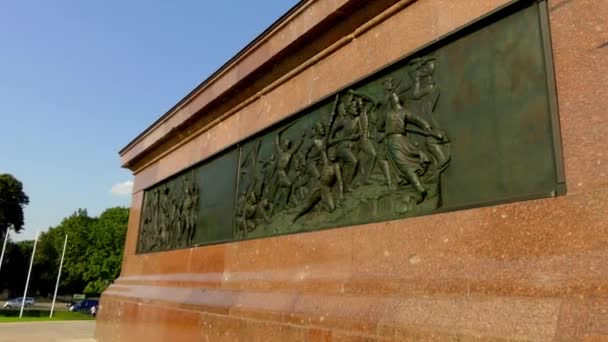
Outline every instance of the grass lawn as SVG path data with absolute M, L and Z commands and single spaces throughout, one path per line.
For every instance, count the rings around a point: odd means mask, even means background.
M 50 311 L 46 310 L 30 310 L 24 311 L 22 319 L 19 319 L 19 310 L 0 310 L 0 323 L 9 322 L 22 322 L 45 321 L 54 321 L 77 320 L 90 320 L 95 319 L 89 315 L 84 313 L 65 311 L 54 311 L 52 320 L 49 317 Z

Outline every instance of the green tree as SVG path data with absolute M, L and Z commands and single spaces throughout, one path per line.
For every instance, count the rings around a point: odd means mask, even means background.
M 109 286 L 113 280 L 119 276 L 121 267 L 125 235 L 128 223 L 129 209 L 122 207 L 116 207 L 108 209 L 102 213 L 92 226 L 91 233 L 92 242 L 87 252 L 87 263 L 88 267 L 84 273 L 84 278 L 87 282 L 84 292 L 89 295 L 95 295 L 99 294 Z
M 55 252 L 59 257 L 63 247 L 64 236 L 68 234 L 68 242 L 65 255 L 64 266 L 62 273 L 61 282 L 62 290 L 69 293 L 81 293 L 86 285 L 84 274 L 88 267 L 86 254 L 88 249 L 92 242 L 91 232 L 91 228 L 96 219 L 90 217 L 85 209 L 79 209 L 68 217 L 63 219 L 59 225 L 48 231 L 54 231 L 49 238 L 54 246 Z
M 80 209 L 62 220 L 60 224 L 40 235 L 29 285 L 28 295 L 49 296 L 53 294 L 66 233 L 68 240 L 59 291 L 60 294 L 85 293 L 89 295 L 98 295 L 119 275 L 122 261 L 124 242 L 128 222 L 129 208 L 117 207 L 105 210 L 99 217 L 90 217 L 85 209 Z M 4 264 L 0 273 L 0 290 L 7 289 L 11 296 L 18 296 L 22 295 L 34 241 L 22 241 L 8 244 Z
M 34 240 L 24 240 L 26 241 L 12 242 L 7 243 L 6 251 L 2 269 L 0 273 L 0 289 L 7 289 L 9 296 L 22 296 L 33 249 Z M 43 296 L 48 296 L 52 291 L 54 284 L 54 275 L 51 274 L 57 269 L 48 262 L 44 262 L 49 251 L 41 250 L 41 241 L 39 240 L 36 251 L 28 288 L 28 295 Z
M 29 197 L 24 193 L 22 183 L 11 175 L 9 174 L 0 174 L 0 237 L 4 238 L 4 234 L 8 229 L 12 229 L 16 232 L 22 231 L 24 224 L 24 218 L 23 209 L 25 205 L 29 204 Z
M 24 287 L 27 274 L 27 269 L 33 245 L 33 241 L 23 241 L 15 243 L 10 241 L 7 244 L 2 267 L 0 273 L 0 287 L 2 290 L 7 289 L 9 297 L 20 296 L 23 294 Z
M 56 230 L 50 229 L 50 230 L 40 235 L 37 246 L 36 255 L 34 259 L 34 263 L 32 273 L 32 288 L 40 295 L 46 297 L 51 296 L 54 290 L 61 254 L 61 249 L 59 249 L 55 242 Z

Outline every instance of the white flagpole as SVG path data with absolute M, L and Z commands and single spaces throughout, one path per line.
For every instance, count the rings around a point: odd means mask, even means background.
M 27 295 L 27 291 L 29 283 L 32 267 L 35 254 L 36 248 L 39 232 L 37 232 L 36 235 L 33 248 L 30 264 L 28 273 L 25 286 L 23 298 L 22 299 L 20 313 L 19 318 L 22 318 L 23 311 L 26 297 Z
M 5 253 L 6 246 L 9 235 L 9 231 L 8 228 L 7 228 L 3 245 L 2 250 L 0 254 L 0 268 L 1 270 L 4 255 Z
M 66 234 L 64 242 L 62 254 L 58 273 L 55 290 L 54 293 L 52 304 L 49 318 L 52 318 L 58 290 L 58 286 L 59 286 L 62 269 L 62 267 L 64 260 L 65 252 L 67 244 L 68 235 Z

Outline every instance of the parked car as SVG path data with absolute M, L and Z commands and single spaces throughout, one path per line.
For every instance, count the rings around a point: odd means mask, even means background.
M 7 300 L 2 307 L 7 308 L 13 308 L 20 307 L 22 303 L 23 299 L 23 297 L 18 297 L 20 298 L 15 298 Z M 35 298 L 31 297 L 25 297 L 24 306 L 31 306 L 35 304 Z
M 94 299 L 86 299 L 80 301 L 73 305 L 69 307 L 69 311 L 77 312 L 78 311 L 90 312 L 91 307 L 96 306 L 98 305 L 99 301 Z

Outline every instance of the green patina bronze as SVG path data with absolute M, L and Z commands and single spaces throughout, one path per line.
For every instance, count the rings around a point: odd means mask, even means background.
M 359 81 L 213 158 L 145 191 L 138 252 L 149 252 L 390 220 L 519 200 L 554 196 L 563 189 L 563 176 L 553 81 L 544 2 L 516 1 L 509 6 Z

